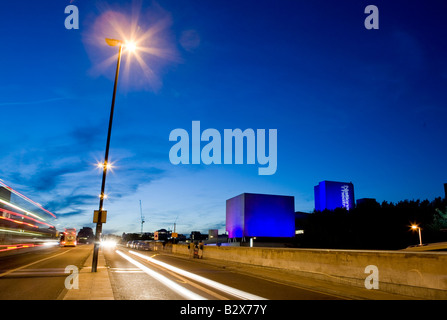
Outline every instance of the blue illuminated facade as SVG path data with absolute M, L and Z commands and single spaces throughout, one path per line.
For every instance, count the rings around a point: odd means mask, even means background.
M 229 238 L 256 237 L 294 237 L 295 233 L 295 221 L 294 196 L 285 196 L 244 193 L 226 201 L 226 228 Z
M 337 208 L 344 208 L 348 210 L 352 209 L 355 205 L 354 192 L 354 187 L 352 183 L 341 182 L 327 181 L 322 181 L 318 185 L 314 187 L 315 203 L 315 210 L 318 211 L 329 210 L 333 210 Z

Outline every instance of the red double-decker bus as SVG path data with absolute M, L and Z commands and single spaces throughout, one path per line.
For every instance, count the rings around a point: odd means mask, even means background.
M 75 246 L 77 245 L 76 230 L 75 228 L 66 228 L 64 232 L 61 234 L 60 243 L 61 246 Z

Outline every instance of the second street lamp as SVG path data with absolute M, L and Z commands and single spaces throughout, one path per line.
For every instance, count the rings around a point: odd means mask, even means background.
M 107 140 L 106 144 L 105 157 L 103 165 L 103 173 L 99 206 L 99 210 L 98 212 L 95 238 L 93 254 L 92 267 L 91 271 L 96 273 L 97 269 L 98 255 L 100 242 L 101 238 L 102 228 L 103 203 L 105 196 L 104 196 L 106 176 L 108 167 L 110 167 L 108 160 L 110 141 L 112 127 L 114 110 L 116 93 L 118 79 L 121 60 L 121 56 L 123 44 L 123 42 L 119 40 L 111 39 L 106 39 L 106 43 L 111 46 L 119 46 L 118 58 L 117 63 L 114 86 L 111 107 L 108 130 Z
M 413 225 L 410 227 L 414 230 L 418 230 L 419 236 L 419 245 L 422 246 L 421 228 L 417 225 Z

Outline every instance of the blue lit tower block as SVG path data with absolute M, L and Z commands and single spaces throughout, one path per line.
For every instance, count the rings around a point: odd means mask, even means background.
M 229 238 L 256 237 L 294 237 L 295 233 L 295 221 L 294 196 L 285 196 L 244 193 L 226 201 L 226 228 Z
M 352 209 L 355 205 L 354 192 L 354 187 L 352 183 L 341 182 L 327 181 L 322 181 L 318 185 L 314 187 L 315 203 L 315 210 L 318 211 L 329 210 L 333 210 L 337 208 L 344 208 L 348 210 Z

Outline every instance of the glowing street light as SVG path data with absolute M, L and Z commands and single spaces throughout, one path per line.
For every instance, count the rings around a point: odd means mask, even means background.
M 137 46 L 136 46 L 135 42 L 129 41 L 130 42 L 126 42 L 125 45 L 124 45 L 127 50 L 133 53 L 134 52 L 137 50 Z
M 96 167 L 100 169 L 104 169 L 105 166 L 107 170 L 111 170 L 113 168 L 113 164 L 111 163 L 102 163 L 101 162 L 97 163 Z
M 418 245 L 422 246 L 421 230 L 421 228 L 417 225 L 413 225 L 411 226 L 412 230 L 418 230 L 419 236 L 419 240 L 420 244 Z
M 102 228 L 102 224 L 105 222 L 106 212 L 103 207 L 105 183 L 107 172 L 111 168 L 108 157 L 114 110 L 116 93 L 122 55 L 122 53 L 128 54 L 124 67 L 123 74 L 125 78 L 130 70 L 131 61 L 135 60 L 140 68 L 133 71 L 142 70 L 145 81 L 140 81 L 141 76 L 135 77 L 139 86 L 147 83 L 151 86 L 157 87 L 159 83 L 156 78 L 154 70 L 145 62 L 143 55 L 149 55 L 158 59 L 157 68 L 161 65 L 163 60 L 177 61 L 178 57 L 175 49 L 166 40 L 164 36 L 164 30 L 170 26 L 172 20 L 164 17 L 155 20 L 149 24 L 133 21 L 121 13 L 109 10 L 100 16 L 94 24 L 92 31 L 87 38 L 95 50 L 92 52 L 95 56 L 102 50 L 96 50 L 98 45 L 101 44 L 104 38 L 108 46 L 114 47 L 118 47 L 118 54 L 115 78 L 110 115 L 104 162 L 97 165 L 103 172 L 102 182 L 99 205 L 99 210 L 94 210 L 94 221 L 96 224 L 96 231 L 92 265 L 92 272 L 96 272 Z M 96 67 L 99 69 L 109 66 L 109 63 L 114 63 L 115 55 L 99 63 Z M 105 34 L 115 34 L 120 35 L 118 39 L 104 37 Z M 138 12 L 139 9 L 135 7 L 133 12 Z
M 111 168 L 111 164 L 108 162 L 108 158 L 112 126 L 115 103 L 116 92 L 119 74 L 120 65 L 121 61 L 121 57 L 123 46 L 127 48 L 131 51 L 135 50 L 137 46 L 133 45 L 127 44 L 120 40 L 106 38 L 105 41 L 110 46 L 118 46 L 119 48 L 115 78 L 112 100 L 109 123 L 104 163 L 98 164 L 98 167 L 102 167 L 103 171 L 102 183 L 101 188 L 98 216 L 96 228 L 95 240 L 94 247 L 92 265 L 92 272 L 97 272 L 98 253 L 100 244 L 102 229 L 102 223 L 103 203 L 106 196 L 104 192 L 105 190 L 105 185 L 107 170 Z
M 111 46 L 119 46 L 123 44 L 124 43 L 120 40 L 106 38 L 105 40 L 108 45 Z

